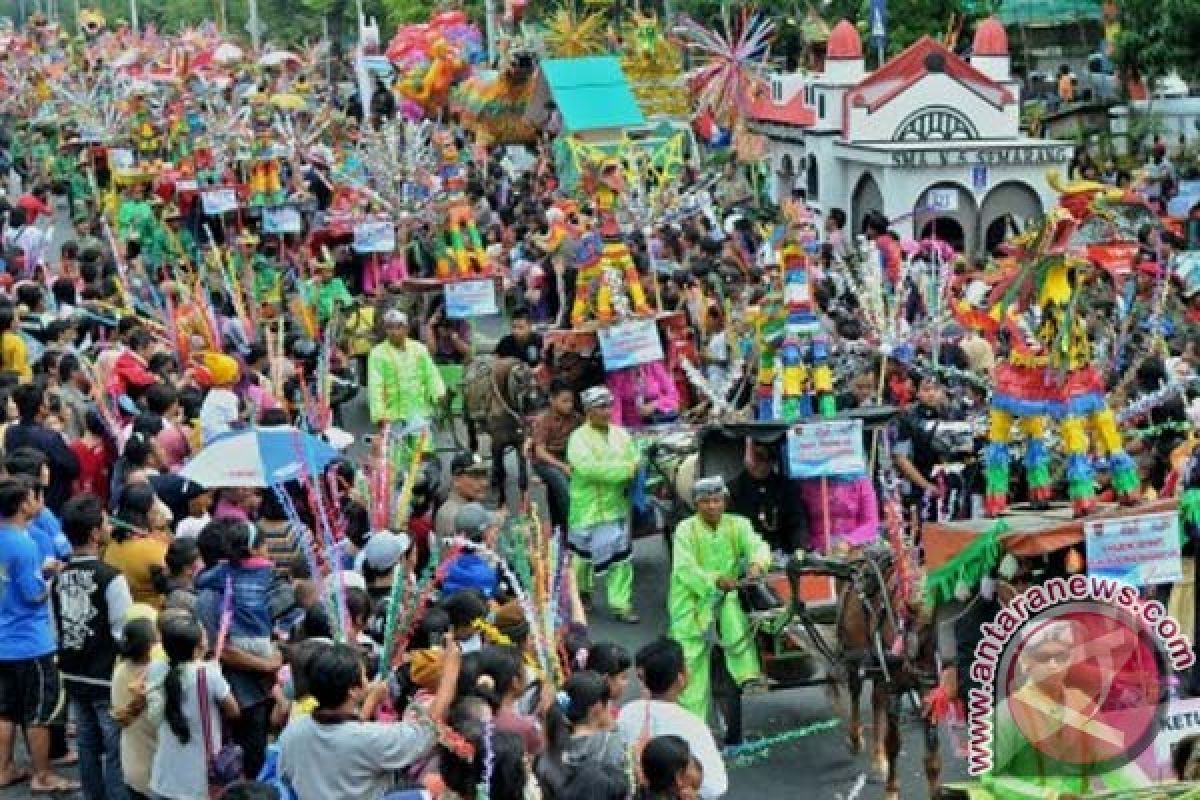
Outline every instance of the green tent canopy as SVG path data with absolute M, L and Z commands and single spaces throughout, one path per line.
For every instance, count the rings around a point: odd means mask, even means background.
M 645 119 L 617 59 L 609 56 L 565 59 L 549 59 L 542 61 L 540 67 L 545 90 L 557 105 L 562 117 L 564 133 L 569 134 L 604 129 L 623 128 L 645 124 Z
M 974 14 L 985 14 L 992 10 L 1003 25 L 1054 25 L 1070 23 L 1082 20 L 1098 20 L 1102 18 L 1102 4 L 1100 0 L 1001 0 L 998 4 L 991 0 L 965 0 L 964 5 L 968 12 Z

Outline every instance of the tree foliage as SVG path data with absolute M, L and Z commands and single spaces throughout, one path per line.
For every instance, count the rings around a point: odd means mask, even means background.
M 1195 0 L 1121 0 L 1119 7 L 1120 32 L 1116 42 L 1115 62 L 1126 74 L 1139 76 L 1149 84 L 1176 69 L 1186 80 L 1200 79 L 1200 8 Z
M 289 47 L 320 38 L 325 28 L 344 49 L 352 44 L 357 28 L 357 0 L 258 0 L 259 17 L 265 29 L 263 41 Z M 748 5 L 723 0 L 669 0 L 672 11 L 686 13 L 706 25 L 720 27 L 723 14 L 734 20 L 745 8 L 756 9 L 776 20 L 776 34 L 771 53 L 784 59 L 796 57 L 804 45 L 799 28 L 810 7 L 809 0 L 759 0 Z M 153 23 L 160 31 L 173 32 L 217 18 L 223 9 L 228 32 L 240 38 L 248 38 L 245 27 L 249 15 L 248 0 L 136 0 L 141 24 Z M 962 11 L 962 0 L 888 0 L 888 56 L 897 53 L 924 34 L 938 35 L 944 32 L 953 13 Z M 425 22 L 436 9 L 446 6 L 445 0 L 362 0 L 364 13 L 378 21 L 385 44 L 398 25 Z M 811 4 L 832 25 L 843 17 L 855 22 L 868 45 L 870 0 L 827 0 Z M 99 8 L 111 23 L 130 19 L 130 0 L 79 0 L 79 6 Z M 1122 0 L 1122 9 L 1130 5 L 1154 9 L 1162 2 L 1181 10 L 1198 0 Z M 0 12 L 18 17 L 18 2 L 26 11 L 42 7 L 37 0 L 0 0 Z M 485 0 L 466 0 L 457 4 L 482 27 Z M 545 4 L 530 4 L 529 13 L 535 18 L 570 0 L 550 0 Z M 641 8 L 665 15 L 665 0 L 642 1 Z M 1200 47 L 1200 22 L 1193 13 L 1190 28 L 1195 47 Z M 613 0 L 614 17 L 632 7 L 628 0 Z M 64 17 L 73 13 L 73 5 L 55 0 Z M 1181 38 L 1185 29 L 1174 23 L 1176 38 Z M 503 9 L 504 0 L 494 0 L 498 11 Z M 1200 58 L 1191 58 L 1192 66 L 1200 65 Z

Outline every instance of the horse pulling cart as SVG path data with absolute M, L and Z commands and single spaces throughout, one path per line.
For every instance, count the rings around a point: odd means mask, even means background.
M 739 595 L 752 624 L 751 628 L 770 692 L 825 685 L 835 689 L 849 684 L 851 677 L 837 634 L 840 623 L 839 586 L 876 596 L 877 590 L 866 582 L 869 561 L 866 557 L 842 560 L 798 552 L 776 554 L 772 571 L 761 581 L 741 587 Z M 694 479 L 720 474 L 732 485 L 744 471 L 748 442 L 769 447 L 780 473 L 786 475 L 786 441 L 790 425 L 782 422 L 747 422 L 705 425 L 697 434 L 697 456 Z M 743 693 L 726 671 L 719 635 L 711 652 L 714 660 L 714 700 L 727 743 L 734 744 L 743 739 L 742 713 Z M 835 419 L 862 419 L 865 434 L 885 426 L 897 411 L 889 406 L 844 412 Z M 872 619 L 869 626 L 878 631 L 895 629 L 895 619 Z

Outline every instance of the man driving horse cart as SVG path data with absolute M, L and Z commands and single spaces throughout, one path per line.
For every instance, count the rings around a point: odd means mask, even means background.
M 862 516 L 832 509 L 836 488 L 855 481 L 855 492 L 875 491 L 860 464 L 858 476 L 834 476 L 822 487 L 822 478 L 799 478 L 787 455 L 792 426 L 778 422 L 712 425 L 700 432 L 697 471 L 702 476 L 725 475 L 741 482 L 748 454 L 774 461 L 774 472 L 760 469 L 750 478 L 771 483 L 776 493 L 794 491 L 816 536 L 798 529 L 779 531 L 777 525 L 756 525 L 727 506 L 729 494 L 722 478 L 702 477 L 692 492 L 699 512 L 677 528 L 669 600 L 671 634 L 683 643 L 693 686 L 681 702 L 696 713 L 706 715 L 711 702 L 715 707 L 728 744 L 741 741 L 741 699 L 746 690 L 778 690 L 825 685 L 840 709 L 843 689 L 849 694 L 848 732 L 853 753 L 864 747 L 858 699 L 867 678 L 873 682 L 874 727 L 873 762 L 885 780 L 889 797 L 898 791 L 899 718 L 904 699 L 926 692 L 936 680 L 931 629 L 916 606 L 910 545 L 881 541 L 878 515 Z M 840 419 L 861 419 L 852 436 L 885 424 L 896 409 L 880 407 L 851 412 Z M 927 721 L 927 774 L 932 786 L 938 782 L 936 731 Z M 750 512 L 769 518 L 775 513 L 753 491 Z M 805 481 L 815 481 L 815 491 L 804 492 Z M 902 516 L 888 503 L 895 521 Z
M 701 717 L 706 716 L 710 697 L 710 650 L 714 638 L 721 642 L 725 666 L 739 689 L 758 688 L 764 684 L 753 632 L 736 591 L 743 578 L 753 580 L 762 576 L 771 564 L 770 548 L 744 517 L 725 513 L 728 493 L 723 477 L 717 476 L 697 480 L 693 495 L 699 512 L 680 523 L 674 538 L 674 556 L 668 598 L 671 636 L 683 645 L 690 681 L 680 699 L 681 705 Z

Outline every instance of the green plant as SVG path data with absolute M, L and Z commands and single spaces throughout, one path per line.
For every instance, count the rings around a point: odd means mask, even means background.
M 1129 152 L 1135 156 L 1141 152 L 1146 141 L 1154 136 L 1165 132 L 1165 125 L 1161 113 L 1130 108 L 1128 119 L 1128 132 Z
M 1040 135 L 1045 116 L 1046 108 L 1043 101 L 1038 100 L 1026 102 L 1023 106 L 1021 112 L 1021 126 L 1032 136 L 1036 136 Z

